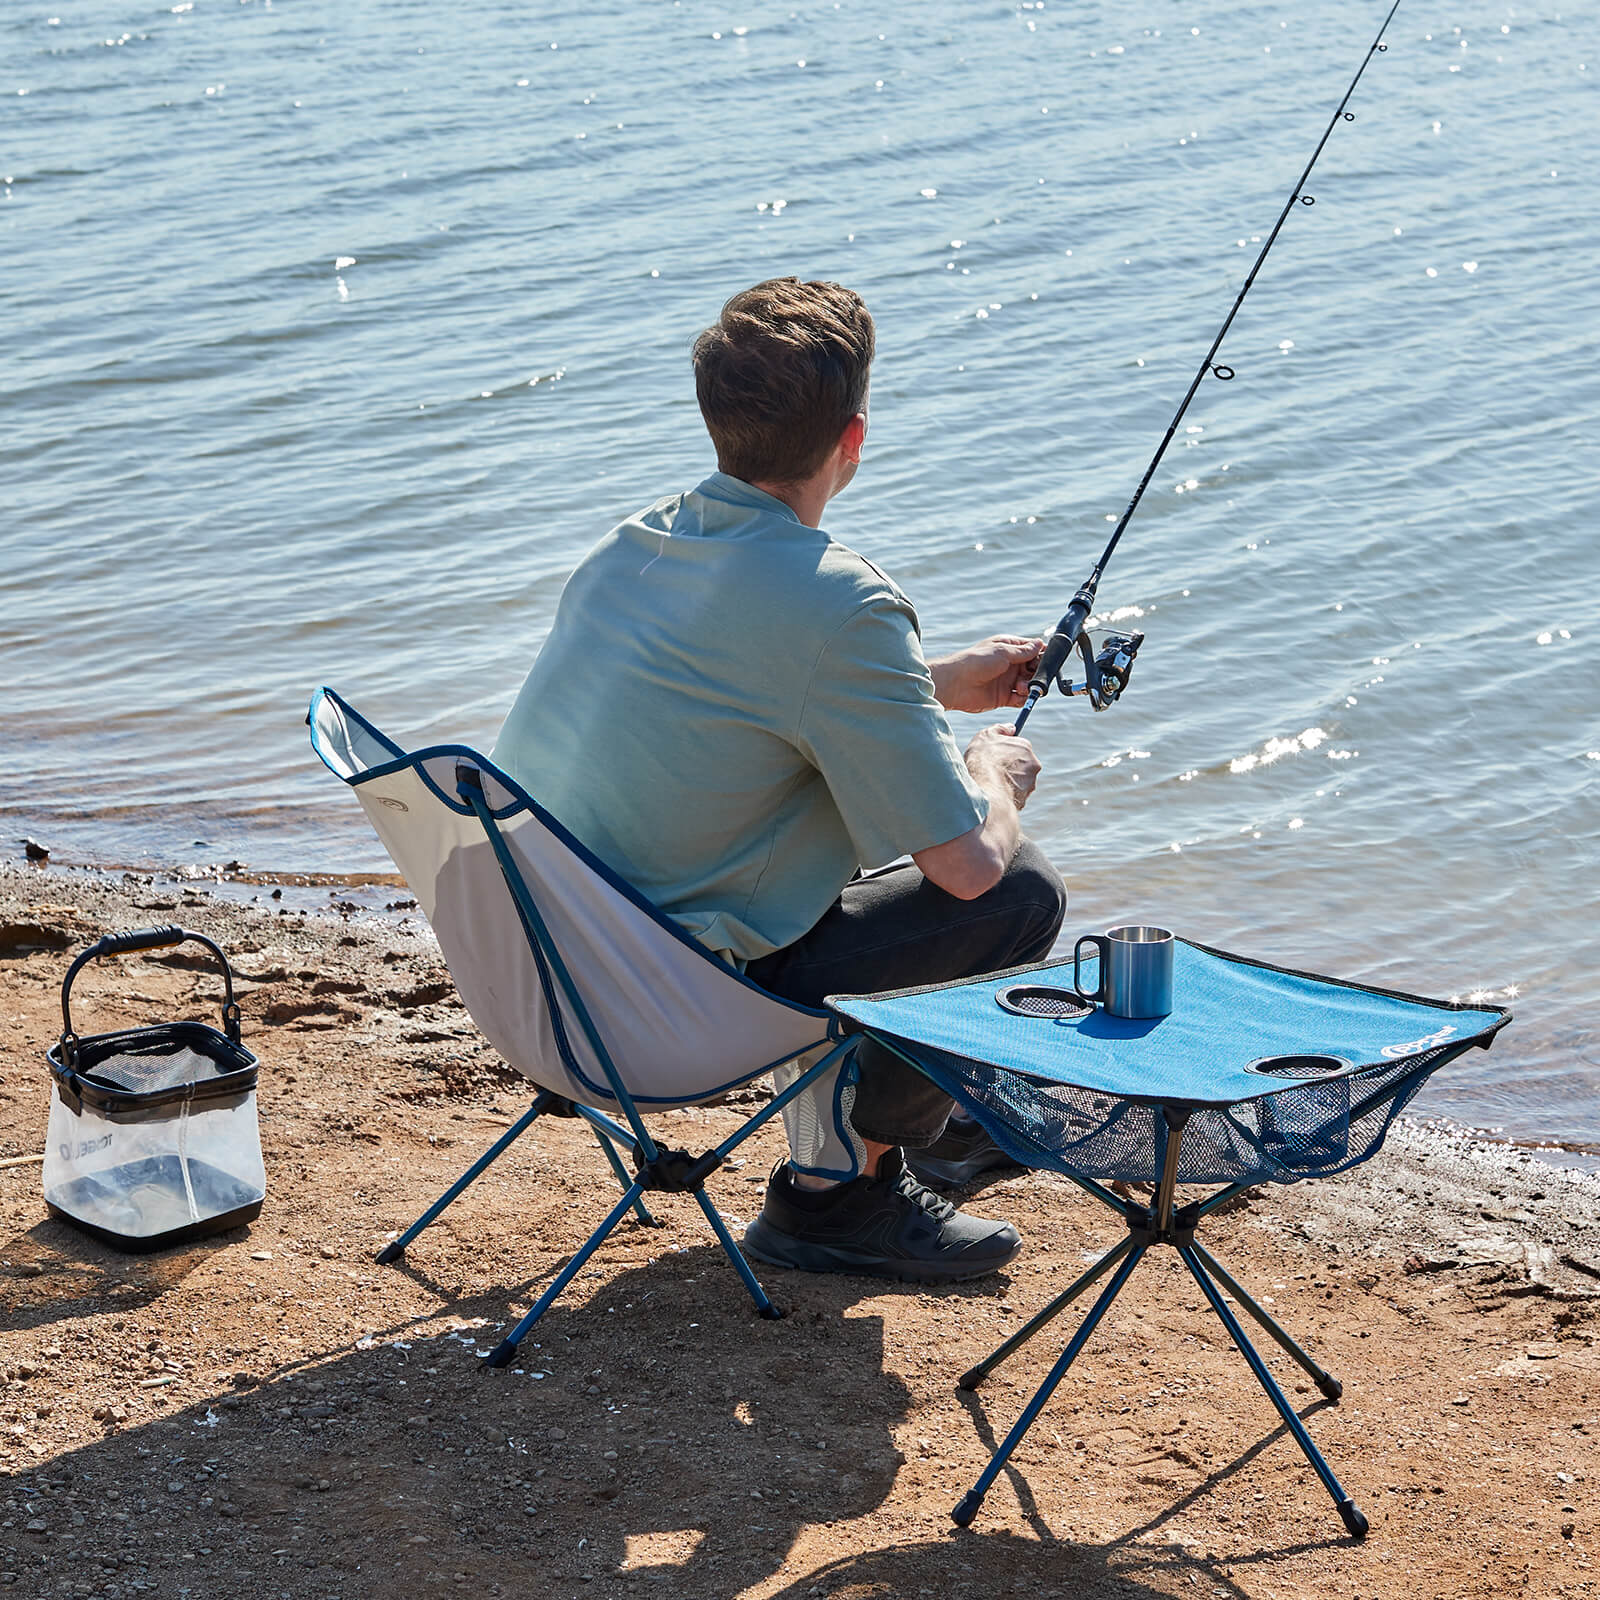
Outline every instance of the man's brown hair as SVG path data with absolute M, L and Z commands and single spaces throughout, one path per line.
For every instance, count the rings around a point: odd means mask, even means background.
M 717 452 L 719 470 L 749 482 L 795 483 L 808 477 L 823 464 L 848 421 L 866 407 L 869 368 L 876 346 L 872 319 L 859 295 L 835 283 L 789 277 L 760 283 L 728 299 L 716 324 L 700 334 L 692 350 L 698 403 Z

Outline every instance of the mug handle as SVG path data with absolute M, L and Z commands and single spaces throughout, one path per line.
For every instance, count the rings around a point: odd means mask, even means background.
M 1074 942 L 1073 959 L 1074 972 L 1073 987 L 1079 998 L 1091 1003 L 1106 1000 L 1106 980 L 1110 957 L 1109 939 L 1102 935 L 1083 935 Z M 1095 991 L 1087 992 L 1082 988 L 1081 971 L 1081 947 L 1085 942 L 1095 945 L 1099 958 L 1099 981 Z

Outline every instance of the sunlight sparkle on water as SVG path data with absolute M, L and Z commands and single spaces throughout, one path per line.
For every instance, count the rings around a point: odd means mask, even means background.
M 1236 774 L 1248 772 L 1262 766 L 1269 765 L 1286 756 L 1314 749 L 1326 741 L 1327 735 L 1321 728 L 1311 727 L 1296 736 L 1269 738 L 1259 752 L 1252 752 L 1230 760 L 1229 771 Z

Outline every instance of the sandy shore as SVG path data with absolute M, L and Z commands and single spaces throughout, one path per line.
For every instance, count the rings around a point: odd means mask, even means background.
M 1345 1383 L 1343 1402 L 1329 1405 L 1270 1344 L 1262 1348 L 1373 1531 L 1358 1546 L 1175 1257 L 1160 1251 L 1142 1266 L 965 1533 L 947 1517 L 1056 1355 L 1075 1319 L 1069 1313 L 971 1396 L 953 1381 L 1115 1239 L 1116 1219 L 1061 1180 L 1022 1173 L 982 1187 L 967 1204 L 1018 1221 L 1029 1243 L 1010 1274 L 938 1294 L 855 1279 L 764 1274 L 787 1318 L 760 1322 L 690 1203 L 665 1199 L 660 1230 L 625 1225 L 530 1338 L 520 1372 L 481 1369 L 477 1354 L 525 1306 L 616 1192 L 595 1148 L 572 1122 L 542 1122 L 391 1269 L 371 1257 L 528 1103 L 528 1090 L 476 1035 L 422 926 L 223 902 L 199 887 L 44 871 L 0 871 L 0 1160 L 41 1150 L 49 1089 L 40 1057 L 59 1031 L 59 987 L 70 953 L 104 931 L 178 919 L 234 954 L 249 1044 L 258 1052 L 269 1201 L 253 1227 L 150 1258 L 117 1255 L 45 1216 L 36 1165 L 0 1168 L 0 1580 L 18 1595 L 343 1597 L 460 1594 L 850 1597 L 1394 1597 L 1599 1595 L 1600 1180 L 1402 1123 L 1381 1155 L 1342 1178 L 1271 1190 L 1206 1225 L 1205 1241 Z M 80 1030 L 210 1012 L 217 991 L 195 955 L 97 963 L 74 990 Z M 782 1141 L 767 1131 L 710 1188 L 727 1216 L 748 1220 Z M 718 1107 L 669 1117 L 668 1143 L 704 1147 L 739 1119 Z M 1515 1027 L 1495 1050 L 1513 1068 Z

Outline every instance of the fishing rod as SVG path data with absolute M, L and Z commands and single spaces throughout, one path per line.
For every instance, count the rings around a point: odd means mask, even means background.
M 1101 555 L 1048 640 L 1029 684 L 1027 697 L 1013 723 L 1018 733 L 1053 682 L 1067 696 L 1086 696 L 1094 710 L 1102 711 L 1115 702 L 1126 688 L 1143 633 L 1109 633 L 1096 653 L 1085 629 L 1103 573 L 1203 379 L 1209 374 L 1224 382 L 1234 377 L 1233 368 L 1215 361 L 1221 345 L 1294 205 L 1313 206 L 1315 197 L 1303 192 L 1305 183 L 1338 122 L 1355 120 L 1347 105 L 1373 55 L 1388 50 L 1382 38 L 1401 1 L 1395 0 L 1287 200 L 1119 521 Z M 1062 675 L 1076 649 L 1085 669 L 1084 683 L 1074 685 Z

